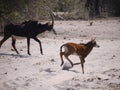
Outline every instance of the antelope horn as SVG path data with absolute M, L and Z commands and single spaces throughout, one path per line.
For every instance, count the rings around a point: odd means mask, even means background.
M 50 15 L 52 20 L 52 24 L 50 25 L 54 26 L 54 19 L 55 21 L 53 11 L 47 6 L 46 5 L 45 9 L 48 10 L 48 11 Z
M 94 41 L 96 38 L 95 37 L 93 38 L 92 36 L 91 41 Z
M 54 16 L 54 14 L 52 10 L 47 6 L 48 7 L 45 7 L 48 11 L 51 17 L 52 21 L 51 27 L 52 26 L 53 28 L 54 24 L 54 19 L 55 21 Z M 57 35 L 56 30 L 55 32 L 54 27 L 52 30 L 54 33 L 55 34 Z

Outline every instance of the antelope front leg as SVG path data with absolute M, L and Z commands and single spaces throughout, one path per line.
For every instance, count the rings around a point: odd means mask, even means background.
M 82 59 L 81 61 L 81 65 L 83 74 L 84 74 L 84 64 Z
M 29 50 L 30 48 L 30 38 L 27 38 L 27 43 L 28 51 L 27 51 L 29 55 L 31 55 Z
M 84 65 L 85 61 L 83 57 L 81 55 L 80 57 L 82 70 L 83 75 L 84 73 Z
M 43 55 L 42 45 L 40 40 L 36 37 L 34 38 L 33 39 L 38 42 L 40 47 L 41 55 Z

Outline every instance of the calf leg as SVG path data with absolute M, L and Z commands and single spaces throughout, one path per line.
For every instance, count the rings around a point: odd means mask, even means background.
M 60 52 L 61 62 L 62 60 L 61 67 L 64 63 L 63 57 L 64 53 L 65 52 Z
M 79 62 L 77 63 L 72 64 L 74 65 L 82 64 Z
M 65 55 L 65 58 L 69 61 L 73 68 L 73 63 L 72 62 L 68 57 L 68 55 Z
M 16 37 L 15 39 L 12 35 L 12 45 L 17 54 L 19 54 L 19 53 L 16 48 L 15 44 L 16 42 Z
M 85 61 L 83 57 L 80 57 L 81 62 L 82 72 L 84 75 L 84 65 Z

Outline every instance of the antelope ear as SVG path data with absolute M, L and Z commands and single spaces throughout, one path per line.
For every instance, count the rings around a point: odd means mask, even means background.
M 91 41 L 95 41 L 96 38 L 94 37 L 95 38 L 91 38 Z
M 49 27 L 51 24 L 49 21 L 48 23 Z

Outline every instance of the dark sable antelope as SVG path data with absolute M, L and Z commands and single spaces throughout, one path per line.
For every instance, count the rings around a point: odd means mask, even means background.
M 16 48 L 15 44 L 16 42 L 16 37 L 14 36 L 26 37 L 27 39 L 28 53 L 30 56 L 30 50 L 29 52 L 30 48 L 29 49 L 30 45 L 30 38 L 31 38 L 38 42 L 40 46 L 41 55 L 42 54 L 43 54 L 41 42 L 37 37 L 37 35 L 44 32 L 48 30 L 49 31 L 53 31 L 55 35 L 56 33 L 53 27 L 54 25 L 54 16 L 52 11 L 48 8 L 46 8 L 49 12 L 50 15 L 52 19 L 52 23 L 50 24 L 49 22 L 45 24 L 38 23 L 37 21 L 31 21 L 33 20 L 23 22 L 22 24 L 18 25 L 10 24 L 5 26 L 4 33 L 4 37 L 0 42 L 0 48 L 1 46 L 8 38 L 12 37 L 12 45 L 18 55 L 19 53 Z
M 83 75 L 84 73 L 84 67 L 85 59 L 90 52 L 92 51 L 93 47 L 99 47 L 99 44 L 98 46 L 95 40 L 95 39 L 92 39 L 92 40 L 85 44 L 81 43 L 82 44 L 71 43 L 73 42 L 64 44 L 60 47 L 60 52 L 61 62 L 62 60 L 61 67 L 64 63 L 63 58 L 63 54 L 67 60 L 71 63 L 71 64 L 73 68 L 73 65 L 81 64 Z M 81 63 L 77 63 L 73 64 L 73 63 L 68 57 L 71 55 L 78 55 L 81 61 Z M 64 51 L 62 51 L 62 49 L 64 46 Z

